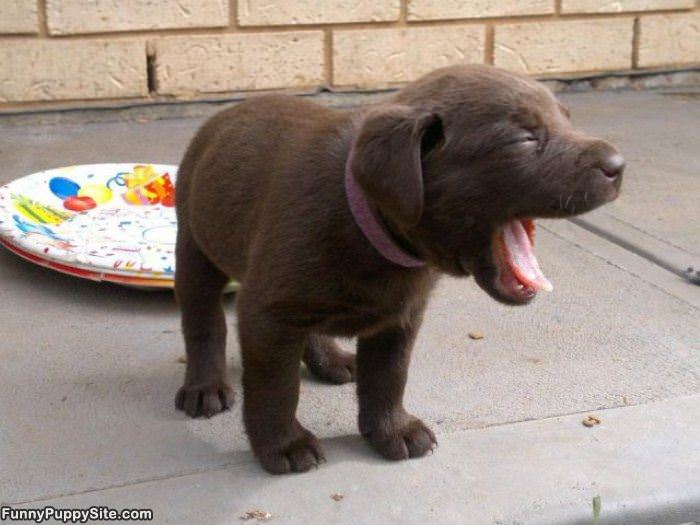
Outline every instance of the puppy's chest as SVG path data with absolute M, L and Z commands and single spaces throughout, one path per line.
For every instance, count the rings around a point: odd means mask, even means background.
M 404 304 L 400 304 L 385 308 L 369 307 L 361 305 L 345 308 L 327 316 L 318 324 L 317 331 L 328 335 L 352 337 L 378 331 L 385 327 L 405 323 L 410 317 L 411 308 Z
M 406 323 L 418 312 L 423 309 L 437 278 L 431 273 L 420 279 L 404 282 L 396 282 L 386 281 L 368 290 L 349 290 L 346 294 L 342 294 L 343 298 L 341 302 L 344 306 L 323 319 L 321 330 L 331 335 L 355 336 L 378 331 L 385 327 Z

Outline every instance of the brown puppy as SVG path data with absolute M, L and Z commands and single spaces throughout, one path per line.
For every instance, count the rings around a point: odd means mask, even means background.
M 299 391 L 299 366 L 301 359 L 317 376 L 336 383 L 351 381 L 356 373 L 360 431 L 385 458 L 398 459 L 422 456 L 435 445 L 435 436 L 421 421 L 405 411 L 402 402 L 411 350 L 428 297 L 440 273 L 474 277 L 479 286 L 499 301 L 522 305 L 549 284 L 539 270 L 530 241 L 534 217 L 563 217 L 585 212 L 617 198 L 625 162 L 612 145 L 574 130 L 563 107 L 540 83 L 488 66 L 457 66 L 440 69 L 407 86 L 383 104 L 352 112 L 333 111 L 288 95 L 254 97 L 211 118 L 197 134 L 180 165 L 177 188 L 178 225 L 176 286 L 188 359 L 185 383 L 176 396 L 176 406 L 191 416 L 214 414 L 229 407 L 234 400 L 225 360 L 226 324 L 221 303 L 221 290 L 231 276 L 243 283 L 237 298 L 238 330 L 243 357 L 244 418 L 252 449 L 269 472 L 306 471 L 323 457 L 318 441 L 295 417 Z M 373 220 L 390 240 L 389 250 L 404 255 L 407 262 L 393 262 L 376 238 L 363 232 Z M 332 336 L 358 337 L 356 361 L 334 344 Z M 374 218 L 352 213 L 348 197 L 371 207 Z

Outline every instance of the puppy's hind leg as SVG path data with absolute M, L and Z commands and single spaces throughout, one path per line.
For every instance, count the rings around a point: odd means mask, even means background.
M 355 355 L 340 348 L 331 337 L 313 334 L 309 338 L 303 356 L 303 360 L 310 372 L 318 378 L 324 381 L 335 384 L 342 384 L 354 381 L 355 375 Z
M 234 392 L 226 368 L 225 346 L 227 329 L 222 303 L 222 291 L 229 278 L 209 261 L 196 244 L 189 232 L 186 224 L 180 224 L 177 235 L 176 258 L 175 292 L 182 316 L 182 328 L 186 346 L 187 366 L 184 385 L 177 392 L 175 400 L 176 408 L 183 410 L 191 417 L 204 416 L 209 417 L 233 406 Z

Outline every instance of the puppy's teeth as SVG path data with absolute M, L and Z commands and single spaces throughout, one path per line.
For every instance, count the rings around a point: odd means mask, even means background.
M 547 292 L 552 292 L 553 290 L 553 285 L 549 281 L 545 279 L 542 285 L 541 289 Z

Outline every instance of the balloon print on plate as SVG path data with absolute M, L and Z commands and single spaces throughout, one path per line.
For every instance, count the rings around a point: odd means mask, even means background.
M 177 167 L 170 165 L 123 163 L 72 166 L 40 172 L 18 179 L 0 188 L 0 241 L 13 251 L 28 259 L 58 269 L 88 272 L 88 277 L 151 286 L 172 286 L 174 270 L 174 250 L 176 227 L 174 208 Z

